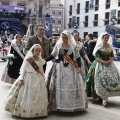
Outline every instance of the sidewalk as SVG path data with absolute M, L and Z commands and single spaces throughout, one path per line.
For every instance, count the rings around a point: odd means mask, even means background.
M 98 101 L 94 101 L 94 104 L 92 104 L 92 99 L 87 100 L 89 101 L 89 108 L 85 111 L 83 111 L 75 113 L 63 113 L 57 112 L 59 113 L 53 113 L 49 114 L 47 118 L 43 118 L 27 119 L 28 120 L 120 120 L 120 97 L 111 97 L 113 98 L 109 98 L 109 103 L 107 104 L 109 104 L 108 108 L 104 108 Z M 26 120 L 21 118 L 15 117 L 11 117 L 13 116 L 9 113 L 5 111 L 4 110 L 3 104 L 7 93 L 11 86 L 11 85 L 5 83 L 0 80 L 0 120 Z M 0 62 L 0 74 L 1 72 L 0 77 L 2 73 L 5 66 L 5 64 L 4 62 Z M 119 70 L 120 72 L 120 62 L 115 62 L 115 64 Z M 47 71 L 46 76 L 51 66 L 51 62 L 48 63 Z

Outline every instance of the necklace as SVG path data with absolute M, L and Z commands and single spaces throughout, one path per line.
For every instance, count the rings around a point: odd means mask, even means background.
M 36 57 L 37 56 L 33 56 L 34 58 L 38 58 L 38 56 Z
M 63 46 L 62 44 L 63 48 L 67 48 L 68 49 L 69 48 L 69 44 L 63 44 Z

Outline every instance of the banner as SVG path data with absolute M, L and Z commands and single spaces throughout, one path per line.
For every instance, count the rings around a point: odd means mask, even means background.
M 94 0 L 90 0 L 90 7 L 89 5 L 90 10 L 93 10 L 94 8 Z
M 11 11 L 20 10 L 24 11 L 25 9 L 25 7 L 23 6 L 12 6 L 8 5 L 0 4 L 0 11 L 4 10 Z
M 22 21 L 16 20 L 17 21 L 13 20 L 11 21 L 9 20 L 0 20 L 0 32 L 1 30 L 5 31 L 6 30 L 15 31 L 15 33 L 20 33 L 22 24 Z
M 52 23 L 53 19 L 49 17 L 46 17 L 45 20 L 45 35 L 48 37 L 52 37 Z
M 114 18 L 116 18 L 116 9 L 112 9 L 114 10 L 111 10 L 111 19 Z

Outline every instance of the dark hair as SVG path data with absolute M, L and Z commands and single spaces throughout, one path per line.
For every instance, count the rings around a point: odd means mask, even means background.
M 78 37 L 79 36 L 79 32 L 76 30 L 74 30 L 72 34 L 73 36 L 74 33 L 78 33 Z
M 17 34 L 15 38 L 16 38 L 17 40 L 18 36 L 23 36 L 21 34 Z
M 88 36 L 92 41 L 93 39 L 93 34 L 88 34 Z
M 37 25 L 35 26 L 37 31 L 38 27 L 44 27 L 44 25 Z
M 109 36 L 109 34 L 108 34 L 105 34 L 102 36 L 102 40 L 106 35 Z

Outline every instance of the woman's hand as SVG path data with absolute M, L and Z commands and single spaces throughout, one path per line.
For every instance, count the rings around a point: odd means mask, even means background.
M 108 67 L 110 64 L 108 61 L 104 61 L 104 63 L 103 64 Z
M 89 60 L 88 59 L 88 64 L 91 65 L 91 61 Z
M 77 68 L 77 72 L 80 73 L 81 69 L 79 68 Z
M 20 80 L 20 86 L 24 86 L 24 80 Z

